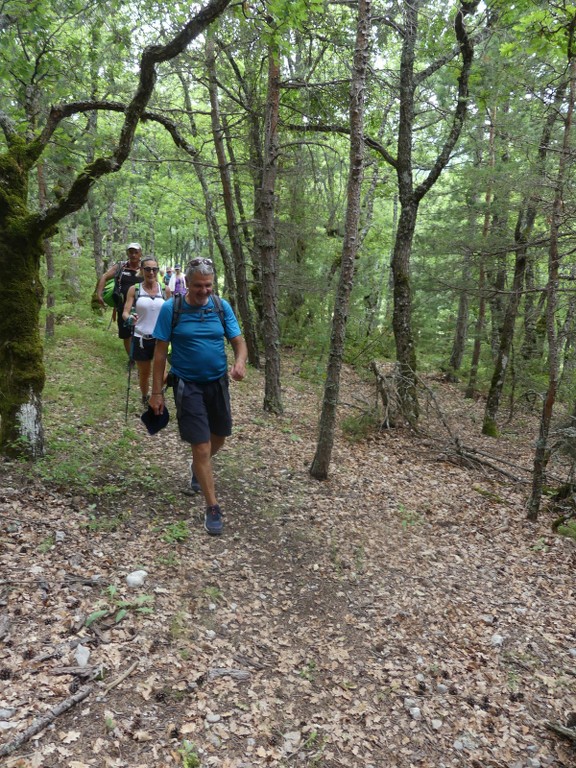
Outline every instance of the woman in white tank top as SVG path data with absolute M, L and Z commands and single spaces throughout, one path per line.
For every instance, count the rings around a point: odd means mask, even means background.
M 130 288 L 127 294 L 123 312 L 124 323 L 134 326 L 130 358 L 135 361 L 138 368 L 139 382 L 143 405 L 147 405 L 149 397 L 149 387 L 152 362 L 154 354 L 155 340 L 152 335 L 160 309 L 166 298 L 170 297 L 170 292 L 168 288 L 163 289 L 157 279 L 159 268 L 156 260 L 150 257 L 144 257 L 140 264 L 143 282 Z

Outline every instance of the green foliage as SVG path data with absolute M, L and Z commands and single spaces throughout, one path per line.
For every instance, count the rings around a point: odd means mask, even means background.
M 378 409 L 364 411 L 347 416 L 342 419 L 341 426 L 343 434 L 350 442 L 360 442 L 364 440 L 372 434 L 380 429 L 381 424 L 381 420 Z
M 190 536 L 190 532 L 186 520 L 180 520 L 170 524 L 169 523 L 161 537 L 162 540 L 168 543 L 180 543 L 187 540 Z
M 87 617 L 85 623 L 86 627 L 90 626 L 94 623 L 106 618 L 111 618 L 116 625 L 121 621 L 131 612 L 137 615 L 147 615 L 153 612 L 154 597 L 146 594 L 140 595 L 131 600 L 125 600 L 120 597 L 117 588 L 111 585 L 104 591 L 107 593 L 108 599 L 96 607 Z
M 576 540 L 576 519 L 571 519 L 565 523 L 558 526 L 557 531 L 559 534 L 570 538 Z
M 182 768 L 200 768 L 201 764 L 201 761 L 194 743 L 187 740 L 183 740 L 178 750 L 178 754 L 180 755 L 182 763 Z

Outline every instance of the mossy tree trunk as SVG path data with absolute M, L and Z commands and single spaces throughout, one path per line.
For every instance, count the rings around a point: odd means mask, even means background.
M 3 295 L 0 314 L 0 448 L 5 456 L 35 458 L 43 452 L 42 398 L 45 376 L 39 321 L 44 292 L 39 279 L 39 269 L 42 256 L 42 238 L 30 228 L 26 209 L 28 169 L 16 152 L 3 157 L 0 166 L 0 266 L 3 276 Z

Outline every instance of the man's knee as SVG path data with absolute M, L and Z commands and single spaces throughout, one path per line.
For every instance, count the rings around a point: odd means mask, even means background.
M 211 455 L 211 445 L 210 441 L 205 443 L 195 444 L 192 445 L 193 459 L 200 462 L 209 460 Z
M 226 437 L 212 434 L 211 437 L 211 455 L 213 455 L 224 445 Z

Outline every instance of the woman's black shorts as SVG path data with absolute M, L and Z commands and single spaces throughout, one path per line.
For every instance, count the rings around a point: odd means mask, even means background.
M 134 336 L 132 343 L 132 358 L 136 361 L 149 361 L 153 359 L 156 340 L 154 338 L 148 339 L 140 337 Z

